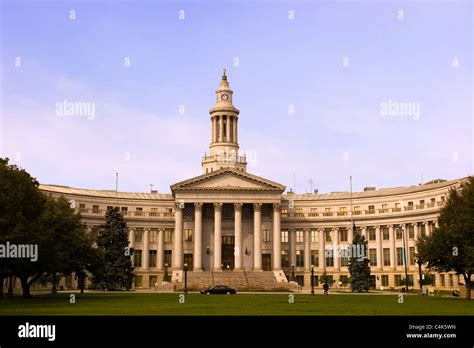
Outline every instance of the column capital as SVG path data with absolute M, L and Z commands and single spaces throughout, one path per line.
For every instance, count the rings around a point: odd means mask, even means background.
M 394 225 L 390 224 L 391 225 L 387 225 L 387 226 L 389 229 L 394 227 Z
M 237 211 L 241 211 L 242 207 L 243 204 L 241 203 L 234 203 L 234 210 Z
M 195 212 L 196 211 L 202 211 L 202 208 L 203 204 L 201 203 L 194 203 Z
M 182 202 L 174 202 L 174 207 L 176 211 L 179 211 L 183 209 L 184 207 L 184 203 Z
M 221 211 L 222 209 L 222 205 L 224 204 L 220 203 L 214 203 L 214 210 L 217 211 Z
M 261 211 L 262 205 L 262 203 L 254 203 L 253 205 L 254 211 Z
M 379 225 L 375 225 L 374 228 L 380 230 L 381 226 Z
M 134 232 L 136 228 L 137 227 L 128 227 L 129 231 L 130 231 Z
M 273 211 L 276 212 L 280 212 L 281 210 L 281 204 L 279 203 L 273 203 Z
M 360 229 L 363 230 L 367 230 L 367 226 L 360 226 Z
M 428 225 L 429 225 L 429 221 L 424 221 L 423 224 Z
M 333 229 L 332 227 L 332 231 L 334 231 L 338 232 L 339 230 L 339 228 L 338 227 L 334 227 Z

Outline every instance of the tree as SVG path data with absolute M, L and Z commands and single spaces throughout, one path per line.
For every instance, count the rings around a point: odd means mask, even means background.
M 333 277 L 326 274 L 326 272 L 325 272 L 320 276 L 319 281 L 321 284 L 326 283 L 330 286 L 332 286 L 334 283 Z
M 350 287 L 352 292 L 369 291 L 370 281 L 370 262 L 367 256 L 367 242 L 364 237 L 360 233 L 356 232 L 351 246 L 350 253 L 349 265 L 350 279 Z
M 99 231 L 97 239 L 97 247 L 102 250 L 104 257 L 104 264 L 93 281 L 98 287 L 110 290 L 130 289 L 132 285 L 133 273 L 133 269 L 129 252 L 127 252 L 129 244 L 128 237 L 127 227 L 122 215 L 118 207 L 111 207 L 107 209 L 105 216 L 105 223 L 99 227 Z
M 418 252 L 422 260 L 427 263 L 428 269 L 433 269 L 438 272 L 445 272 L 454 271 L 459 275 L 463 276 L 466 286 L 466 298 L 470 300 L 471 278 L 474 271 L 474 177 L 471 176 L 457 188 L 451 188 L 444 206 L 441 210 L 438 219 L 439 227 L 434 230 L 430 236 L 425 235 L 420 237 L 417 243 Z
M 31 177 L 29 173 L 15 165 L 9 164 L 9 158 L 0 158 L 0 244 L 4 245 L 8 242 L 12 244 L 37 244 L 40 255 L 42 247 L 51 248 L 51 245 L 45 245 L 42 236 L 38 232 L 38 221 L 41 215 L 45 202 L 45 198 L 38 188 L 39 184 L 35 178 Z M 20 276 L 22 286 L 27 287 L 27 291 L 22 293 L 24 297 L 29 297 L 29 285 L 38 278 L 42 265 L 40 256 L 37 262 L 33 262 L 29 259 L 14 258 L 2 259 L 0 266 L 0 282 L 1 286 L 0 298 L 3 298 L 3 283 L 5 278 L 15 276 Z

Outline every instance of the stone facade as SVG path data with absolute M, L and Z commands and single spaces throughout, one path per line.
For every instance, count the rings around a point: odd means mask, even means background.
M 437 180 L 417 186 L 381 189 L 368 188 L 362 192 L 338 192 L 322 194 L 297 194 L 285 191 L 285 186 L 247 172 L 245 156 L 239 156 L 238 131 L 239 110 L 232 105 L 232 93 L 224 71 L 220 85 L 216 93 L 217 103 L 211 110 L 211 134 L 210 153 L 202 158 L 202 175 L 171 185 L 171 194 L 145 193 L 130 193 L 110 191 L 79 189 L 61 186 L 41 185 L 41 190 L 54 196 L 65 196 L 82 215 L 84 222 L 90 230 L 101 224 L 108 206 L 120 206 L 128 223 L 130 246 L 135 249 L 136 287 L 148 288 L 162 281 L 165 272 L 178 278 L 185 264 L 192 273 L 230 271 L 237 272 L 282 271 L 290 278 L 295 278 L 307 288 L 310 282 L 310 272 L 313 267 L 315 277 L 325 273 L 339 282 L 349 275 L 346 260 L 336 255 L 352 241 L 352 218 L 356 227 L 368 240 L 368 255 L 371 262 L 372 286 L 378 288 L 396 288 L 401 286 L 400 279 L 406 278 L 402 254 L 406 251 L 408 273 L 418 288 L 418 266 L 415 261 L 416 250 L 415 241 L 422 234 L 430 234 L 437 225 L 437 217 L 451 186 L 457 186 L 464 180 Z M 449 289 L 458 288 L 458 276 L 452 273 L 436 275 L 436 288 Z

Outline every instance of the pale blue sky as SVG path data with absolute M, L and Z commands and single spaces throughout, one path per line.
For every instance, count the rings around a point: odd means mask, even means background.
M 114 189 L 115 172 L 120 172 L 120 191 L 148 191 L 151 183 L 162 192 L 169 192 L 169 185 L 201 173 L 201 156 L 208 150 L 210 131 L 208 110 L 213 106 L 222 68 L 226 66 L 236 105 L 241 111 L 239 134 L 241 150 L 250 152 L 253 159 L 248 171 L 292 187 L 295 171 L 297 193 L 309 190 L 308 178 L 322 192 L 347 190 L 349 174 L 353 176 L 355 191 L 367 186 L 387 187 L 411 185 L 437 178 L 451 179 L 473 174 L 473 122 L 472 5 L 471 1 L 299 1 L 109 1 L 20 1 L 2 0 L 1 5 L 1 83 L 0 156 L 7 156 L 38 178 L 39 182 L 85 188 Z M 95 117 L 56 115 L 55 104 L 64 100 L 95 103 Z M 381 116 L 380 104 L 388 101 L 420 103 L 420 116 Z M 130 67 L 123 66 L 125 57 L 130 57 Z M 75 20 L 70 19 L 70 10 L 75 10 Z M 344 56 L 348 58 L 349 66 L 343 67 Z M 186 107 L 183 115 L 179 113 L 179 105 Z M 294 114 L 288 113 L 290 104 L 294 106 Z M 294 19 L 289 19 L 289 11 L 294 11 Z M 235 57 L 239 59 L 240 66 L 234 66 Z M 179 18 L 180 10 L 184 11 L 184 20 Z

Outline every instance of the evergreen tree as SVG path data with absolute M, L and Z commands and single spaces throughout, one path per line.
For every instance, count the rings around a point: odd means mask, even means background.
M 369 291 L 370 271 L 370 262 L 367 256 L 367 242 L 364 236 L 357 232 L 356 232 L 351 246 L 350 255 L 349 265 L 350 279 L 350 287 L 352 292 Z M 356 231 L 355 229 L 352 230 Z
M 132 285 L 133 269 L 130 255 L 127 251 L 129 246 L 127 227 L 122 215 L 118 207 L 109 207 L 105 215 L 105 223 L 99 227 L 99 231 L 97 239 L 97 247 L 102 250 L 104 258 L 102 268 L 98 271 L 96 276 L 93 281 L 98 287 L 111 291 L 123 289 L 130 289 Z

